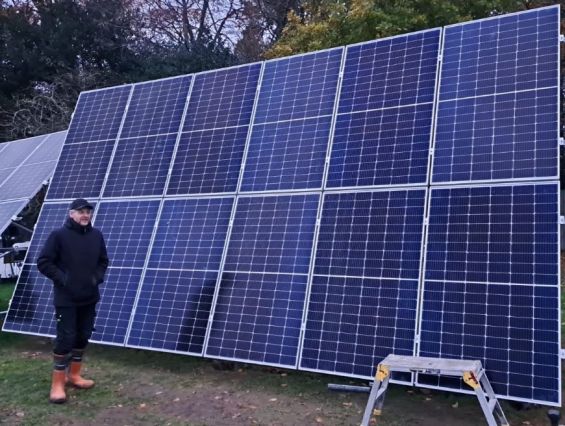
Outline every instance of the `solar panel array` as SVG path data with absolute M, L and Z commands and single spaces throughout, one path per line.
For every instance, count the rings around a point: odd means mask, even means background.
M 0 144 L 0 234 L 9 226 L 12 218 L 20 212 L 41 187 L 52 175 L 67 132 L 58 132 Z
M 558 127 L 558 44 L 559 8 L 555 6 L 281 59 L 279 60 L 82 93 L 3 330 L 46 335 L 54 334 L 50 284 L 37 273 L 33 264 L 46 235 L 64 219 L 69 201 L 79 196 L 96 201 L 95 224 L 105 234 L 112 262 L 102 289 L 94 338 L 95 342 L 233 360 L 363 378 L 373 377 L 375 365 L 388 353 L 482 360 L 497 395 L 509 399 L 560 405 Z M 459 381 L 424 375 L 399 379 L 423 386 L 464 390 Z

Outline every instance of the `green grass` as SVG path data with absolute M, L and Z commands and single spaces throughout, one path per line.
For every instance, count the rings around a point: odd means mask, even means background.
M 12 296 L 15 285 L 15 282 L 8 282 L 6 283 L 0 283 L 0 312 L 5 311 L 8 307 L 9 302 Z

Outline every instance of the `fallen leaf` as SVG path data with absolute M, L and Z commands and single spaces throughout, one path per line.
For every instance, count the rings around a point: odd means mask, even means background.
M 287 375 L 287 373 L 281 373 L 281 375 L 280 373 L 281 377 L 286 377 Z
M 163 393 L 162 391 L 159 391 L 155 393 L 155 395 L 159 395 Z
M 178 397 L 173 400 L 175 402 L 176 402 L 180 401 L 180 397 L 179 399 Z
M 454 402 L 456 403 L 452 404 L 453 409 L 454 408 L 458 408 L 459 405 L 458 402 Z
M 316 417 L 315 421 L 318 423 L 323 423 L 323 419 L 320 417 Z
M 530 425 L 532 424 L 528 421 L 523 421 L 522 424 L 525 425 Z
M 341 404 L 345 407 L 351 407 L 352 405 L 352 403 L 350 402 L 345 402 Z
M 424 399 L 427 401 L 431 401 L 431 398 L 428 397 Z
M 23 412 L 17 412 L 16 415 L 18 417 L 24 417 L 25 415 L 25 413 Z
M 285 383 L 283 383 L 279 386 L 283 387 L 287 387 L 289 385 Z
M 270 402 L 274 402 L 277 401 L 277 398 L 273 398 L 269 399 Z
M 146 406 L 146 404 L 145 403 L 141 403 L 139 406 L 139 408 L 145 408 Z

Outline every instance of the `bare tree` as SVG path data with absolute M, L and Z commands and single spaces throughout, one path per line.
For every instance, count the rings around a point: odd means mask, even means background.
M 206 44 L 233 46 L 237 40 L 241 31 L 243 22 L 242 17 L 243 6 L 241 0 L 146 0 L 139 3 L 140 8 L 144 11 L 148 21 L 146 26 L 150 31 L 156 42 L 182 46 L 190 50 L 192 46 Z

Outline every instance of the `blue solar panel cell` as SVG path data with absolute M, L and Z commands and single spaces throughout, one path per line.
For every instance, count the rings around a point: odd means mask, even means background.
M 35 264 L 38 256 L 42 248 L 50 233 L 63 225 L 69 214 L 69 203 L 64 203 L 62 204 L 44 204 L 34 230 L 32 239 L 28 248 L 25 261 L 26 263 Z
M 51 336 L 55 335 L 55 311 L 52 302 L 52 282 L 40 274 L 35 265 L 28 264 L 24 264 L 13 296 L 9 310 L 3 325 L 3 330 L 42 335 Z
M 222 279 L 206 351 L 207 356 L 244 360 L 284 366 L 296 366 L 297 355 L 307 279 L 307 275 L 245 273 L 235 273 L 223 272 Z
M 365 377 L 373 377 L 375 366 L 389 354 L 413 355 L 414 345 L 418 282 L 352 277 L 323 276 L 315 275 L 312 283 L 308 313 L 300 366 L 304 369 Z
M 161 350 L 184 352 L 201 355 L 217 277 L 217 271 L 194 271 L 160 270 L 148 269 L 143 282 L 128 341 L 128 346 L 151 348 Z
M 441 29 L 435 29 L 356 45 L 348 46 L 338 112 L 343 113 L 378 109 L 433 102 L 434 98 L 436 74 Z
M 235 192 L 237 184 L 248 131 L 248 126 L 243 126 L 186 133 L 181 135 L 168 188 L 166 195 L 218 193 Z
M 211 199 L 172 200 L 165 201 L 160 217 L 156 235 L 152 248 L 148 267 L 153 268 L 167 269 L 202 270 L 215 271 L 219 269 L 229 223 L 234 198 L 213 198 Z
M 160 201 L 130 201 L 108 202 L 102 201 L 96 213 L 94 220 L 95 226 L 101 230 L 106 240 L 110 262 L 112 267 L 127 267 L 140 268 L 144 266 L 153 229 L 156 223 Z
M 540 285 L 558 286 L 558 217 L 558 189 L 556 184 L 436 189 L 432 190 L 426 257 L 426 279 L 430 280 Z
M 98 198 L 100 194 L 113 149 L 114 141 L 99 141 L 101 142 L 78 144 L 65 144 L 64 146 L 48 190 L 47 199 L 51 200 L 60 199 L 68 199 L 80 197 L 87 198 Z
M 559 403 L 559 370 L 560 366 L 559 347 L 559 300 L 557 288 L 528 286 L 454 282 L 449 281 L 439 282 L 425 281 L 424 289 L 420 356 L 481 360 L 488 373 L 489 380 L 498 395 L 514 398 Z M 436 386 L 452 387 L 454 383 L 430 376 L 420 376 L 419 382 Z
M 308 274 L 313 237 L 319 198 L 317 194 L 306 195 L 249 197 L 240 197 L 238 201 L 227 256 L 225 261 L 224 270 L 232 272 L 255 272 Z
M 278 59 L 266 62 L 262 79 L 255 118 L 255 124 L 313 117 L 324 115 L 331 115 L 333 111 L 341 60 L 343 48 L 337 48 L 288 58 Z
M 91 340 L 102 343 L 118 344 L 121 345 L 125 343 L 125 338 L 129 323 L 137 290 L 141 277 L 142 269 L 122 268 L 114 268 L 110 267 L 107 271 L 104 283 L 100 285 L 101 299 L 97 307 L 95 327 Z
M 288 189 L 317 189 L 321 188 L 331 124 L 331 116 L 254 126 L 248 151 L 241 190 L 245 192 L 250 191 L 268 191 Z
M 323 204 L 314 271 L 315 275 L 322 275 L 406 279 L 418 279 L 419 271 L 425 198 L 426 190 L 362 192 L 335 194 L 326 194 Z
M 192 76 L 183 76 L 135 85 L 120 138 L 147 136 L 162 134 L 178 133 L 191 81 Z
M 531 91 L 443 102 L 439 105 L 434 156 L 433 183 L 466 181 L 526 179 L 539 178 L 556 178 L 558 174 L 558 117 L 556 113 L 558 102 L 558 93 L 554 88 L 535 91 Z
M 214 129 L 235 126 L 247 126 L 250 121 L 261 68 L 261 63 L 259 63 L 198 74 L 195 78 L 184 125 L 183 131 Z
M 81 93 L 72 119 L 69 127 L 66 144 L 107 140 L 115 140 L 118 134 L 122 120 L 127 104 L 132 86 L 127 85 L 106 89 Z
M 440 101 L 525 90 L 558 87 L 559 7 L 552 7 L 501 17 L 447 27 L 445 31 L 441 82 L 440 87 Z
M 123 139 L 118 142 L 118 146 L 114 156 L 104 191 L 104 197 L 120 197 L 148 195 L 162 195 L 163 193 L 177 136 L 174 134 L 166 135 L 142 137 L 133 139 Z
M 336 122 L 327 185 L 332 188 L 405 184 L 422 184 L 427 182 L 428 163 L 432 118 L 433 104 L 429 103 L 423 105 L 338 115 Z

